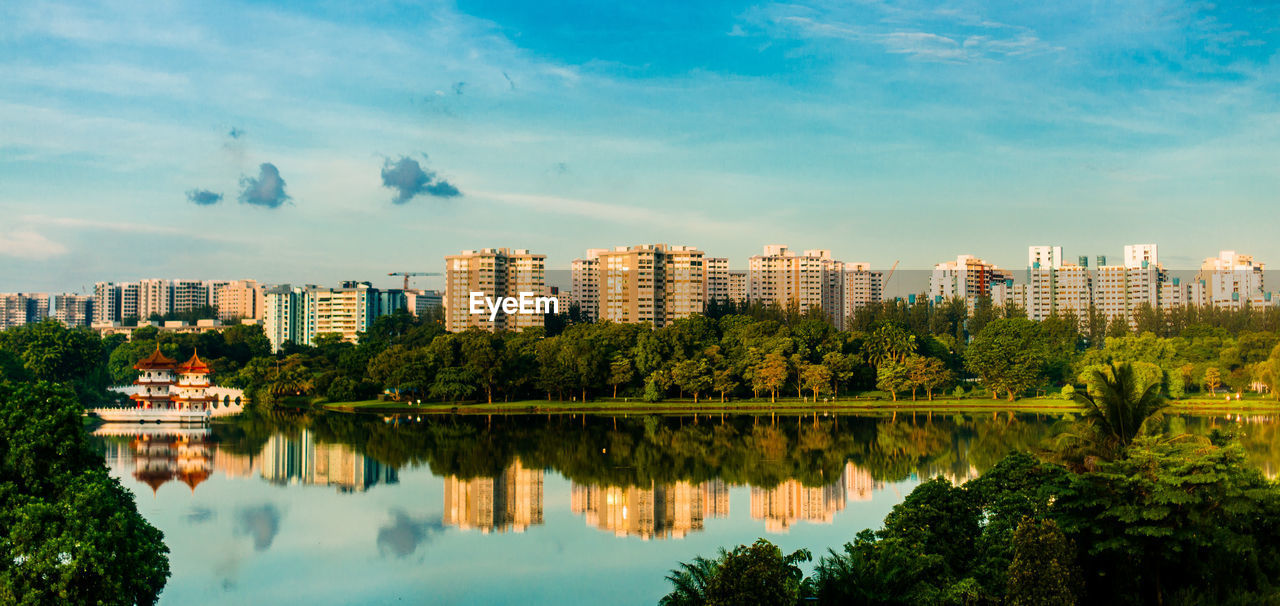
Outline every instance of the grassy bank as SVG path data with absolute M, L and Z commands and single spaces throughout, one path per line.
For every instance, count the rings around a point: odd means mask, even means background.
M 548 400 L 526 400 L 509 402 L 425 403 L 419 405 L 403 402 L 374 400 L 315 404 L 317 408 L 339 412 L 393 414 L 578 414 L 708 414 L 731 413 L 737 414 L 802 413 L 879 414 L 908 413 L 970 413 L 1015 412 L 1059 414 L 1079 411 L 1079 407 L 1073 402 L 1054 397 L 1022 398 L 1013 402 L 983 398 L 941 398 L 930 401 L 923 399 L 916 400 L 846 399 L 814 402 L 797 398 L 781 398 L 777 401 L 746 399 L 722 403 L 718 400 L 669 400 L 653 403 L 632 399 L 603 399 L 584 402 Z M 1197 399 L 1171 401 L 1169 411 L 1208 414 L 1247 414 L 1280 413 L 1280 401 L 1250 398 L 1236 401 Z

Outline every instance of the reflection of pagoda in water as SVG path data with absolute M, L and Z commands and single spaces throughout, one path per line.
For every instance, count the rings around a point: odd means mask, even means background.
M 443 524 L 465 529 L 478 529 L 484 532 L 513 530 L 521 533 L 530 526 L 541 525 L 543 521 L 543 469 L 526 469 L 518 458 L 498 476 L 463 479 L 456 476 L 447 476 L 444 480 L 444 507 Z
M 154 493 L 167 482 L 176 481 L 184 483 L 192 490 L 211 476 L 215 470 L 231 476 L 236 469 L 251 466 L 250 457 L 218 452 L 208 428 L 170 426 L 142 427 L 136 425 L 106 424 L 95 430 L 94 435 L 101 437 L 129 438 L 128 442 L 109 442 L 106 454 L 108 465 L 127 467 L 132 462 L 134 479 L 151 487 Z
M 719 479 L 699 484 L 684 482 L 627 487 L 572 484 L 571 490 L 571 511 L 584 515 L 586 523 L 619 536 L 638 536 L 644 539 L 673 537 L 682 538 L 691 532 L 702 531 L 705 518 L 726 517 L 729 511 L 729 488 Z
M 848 501 L 870 501 L 874 490 L 882 486 L 872 479 L 870 473 L 848 462 L 839 480 L 831 484 L 819 486 L 805 486 L 795 479 L 788 480 L 772 488 L 751 487 L 751 518 L 764 519 L 767 532 L 785 532 L 797 521 L 820 523 L 832 523 L 837 512 L 842 511 Z
M 275 434 L 267 440 L 261 455 L 261 476 L 268 481 L 277 484 L 296 483 L 306 485 L 336 486 L 341 492 L 363 491 L 379 483 L 394 484 L 399 480 L 395 469 L 381 464 L 357 452 L 350 446 L 343 444 L 317 442 L 309 430 L 303 429 L 297 437 Z

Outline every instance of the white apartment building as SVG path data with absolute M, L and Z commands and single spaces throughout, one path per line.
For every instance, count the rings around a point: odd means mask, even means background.
M 599 255 L 608 251 L 608 249 L 595 248 L 587 250 L 583 258 L 573 260 L 571 264 L 571 286 L 570 301 L 572 305 L 577 305 L 584 317 L 593 320 L 599 319 Z
M 228 320 L 236 318 L 262 320 L 265 309 L 265 286 L 254 280 L 238 280 L 226 282 L 215 282 L 210 285 L 210 300 L 209 304 L 217 308 L 219 319 Z
M 90 326 L 93 320 L 93 309 L 94 299 L 92 295 L 65 294 L 60 294 L 52 296 L 52 301 L 54 310 L 53 315 L 55 319 L 69 327 Z
M 847 263 L 844 278 L 844 296 L 843 314 L 846 319 L 852 317 L 856 311 L 869 304 L 882 302 L 883 298 L 884 277 L 883 272 L 871 270 L 869 263 L 861 262 Z
M 729 259 L 721 257 L 706 257 L 705 262 L 705 281 L 706 285 L 704 295 L 705 301 L 709 302 L 725 303 L 730 301 L 730 280 Z
M 741 305 L 747 303 L 749 296 L 749 287 L 748 272 L 744 271 L 730 271 L 727 277 L 727 287 L 728 297 L 731 302 Z
M 1248 304 L 1253 306 L 1266 300 L 1263 277 L 1264 264 L 1255 262 L 1252 256 L 1239 254 L 1234 251 L 1220 251 L 1219 256 L 1206 258 L 1203 263 L 1196 279 L 1203 287 L 1206 304 L 1228 309 L 1239 309 Z
M 692 246 L 674 246 L 663 244 L 651 244 L 628 247 L 622 246 L 598 254 L 598 320 L 626 323 L 648 323 L 659 328 L 678 319 L 704 312 L 705 307 L 706 273 L 704 252 Z
M 541 314 L 506 314 L 499 311 L 491 321 L 489 313 L 470 314 L 470 292 L 478 292 L 495 302 L 502 297 L 518 297 L 521 292 L 532 293 L 533 297 L 546 296 L 545 275 L 545 256 L 531 253 L 525 249 L 487 248 L 479 250 L 465 250 L 456 255 L 446 256 L 446 289 L 443 301 L 446 331 L 457 332 L 473 327 L 489 330 L 519 330 L 545 324 Z
M 991 297 L 994 305 L 1003 305 L 1009 297 L 1012 278 L 1012 273 L 972 255 L 960 255 L 953 261 L 948 261 L 936 264 L 930 277 L 929 297 L 935 303 L 954 298 L 964 299 L 971 311 L 979 298 L 984 296 Z
M 1093 276 L 1088 266 L 1087 257 L 1080 257 L 1077 264 L 1068 263 L 1063 260 L 1062 246 L 1033 246 L 1028 248 L 1027 280 L 1025 286 L 1025 306 L 1028 318 L 1039 321 L 1054 315 L 1074 315 L 1083 323 L 1087 317 L 1092 298 Z
M 845 323 L 846 295 L 844 285 L 845 274 L 844 263 L 833 258 L 829 250 L 807 250 L 798 256 L 785 245 L 765 245 L 763 254 L 750 257 L 748 271 L 748 298 L 750 302 L 778 306 L 785 309 L 795 306 L 803 313 L 815 307 L 823 309 L 836 327 L 843 330 Z
M 406 309 L 416 316 L 422 316 L 430 314 L 433 310 L 442 308 L 443 292 L 432 290 L 411 289 L 405 293 L 406 299 Z

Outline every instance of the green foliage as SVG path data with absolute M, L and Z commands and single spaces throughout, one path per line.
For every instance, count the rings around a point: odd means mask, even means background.
M 1042 337 L 1039 325 L 1023 318 L 993 320 L 976 336 L 965 351 L 965 367 L 980 378 L 995 398 L 997 393 L 1007 393 L 1010 402 L 1019 394 L 1041 382 L 1047 357 L 1047 344 Z
M 1079 603 L 1083 589 L 1083 585 L 1074 545 L 1063 533 L 1053 519 L 1042 520 L 1029 517 L 1022 519 L 1013 536 L 1013 559 L 1009 567 L 1005 602 L 1010 606 L 1071 606 Z
M 45 382 L 15 385 L 0 383 L 0 602 L 11 604 L 153 604 L 170 574 L 162 534 L 137 513 L 131 494 L 108 474 L 100 456 L 89 445 L 81 423 L 81 407 L 71 390 Z
M 1149 419 L 1158 414 L 1165 404 L 1159 392 L 1159 382 L 1150 378 L 1142 378 L 1133 364 L 1122 363 L 1117 365 L 1091 370 L 1086 382 L 1091 387 L 1087 392 L 1074 394 L 1073 398 L 1085 408 L 1084 417 L 1087 422 L 1095 426 L 1103 447 L 1114 449 L 1127 447 L 1142 430 Z
M 753 545 L 740 545 L 729 551 L 722 549 L 715 560 L 697 558 L 690 564 L 683 563 L 666 578 L 673 584 L 673 591 L 659 601 L 665 606 L 733 606 L 747 604 L 766 606 L 793 606 L 801 595 L 801 583 L 804 575 L 798 564 L 811 560 L 811 555 L 806 549 L 784 555 L 778 547 L 765 539 L 758 539 Z

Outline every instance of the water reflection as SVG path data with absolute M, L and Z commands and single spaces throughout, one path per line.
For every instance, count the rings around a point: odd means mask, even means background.
M 526 469 L 518 458 L 498 476 L 464 479 L 452 474 L 444 479 L 444 525 L 457 527 L 464 530 L 475 529 L 487 533 L 493 531 L 507 531 L 524 532 L 528 527 L 543 524 L 543 469 Z
M 584 517 L 587 524 L 620 537 L 632 536 L 647 540 L 654 538 L 683 538 L 692 532 L 701 531 L 707 518 L 727 517 L 729 513 L 729 492 L 725 483 L 718 479 L 697 484 L 682 482 L 663 484 L 652 482 L 646 486 L 614 486 L 571 484 L 571 511 Z
M 261 476 L 269 482 L 276 484 L 293 484 L 334 486 L 341 492 L 364 491 L 379 483 L 395 484 L 398 480 L 396 470 L 362 454 L 351 446 L 339 443 L 323 443 L 317 441 L 314 432 L 303 428 L 296 437 L 278 434 L 270 436 L 261 452 Z
M 628 596 L 613 601 L 652 604 L 666 589 L 663 577 L 674 563 L 773 533 L 787 533 L 786 543 L 818 552 L 839 547 L 864 528 L 879 526 L 888 510 L 924 478 L 944 476 L 958 483 L 977 477 L 1010 451 L 1043 449 L 1066 418 L 1002 413 L 994 416 L 800 417 L 606 417 L 558 416 L 378 418 L 317 414 L 248 417 L 207 427 L 104 425 L 95 430 L 113 474 L 140 495 L 139 509 L 165 533 L 174 572 L 162 603 L 274 603 L 300 601 L 323 604 L 421 602 L 424 594 L 441 603 L 475 602 L 598 603 L 602 596 Z M 1280 470 L 1280 420 L 1273 416 L 1168 417 L 1169 431 L 1199 433 L 1221 430 L 1237 433 L 1251 462 L 1273 479 Z M 364 578 L 369 594 L 355 597 L 341 585 L 348 578 Z

